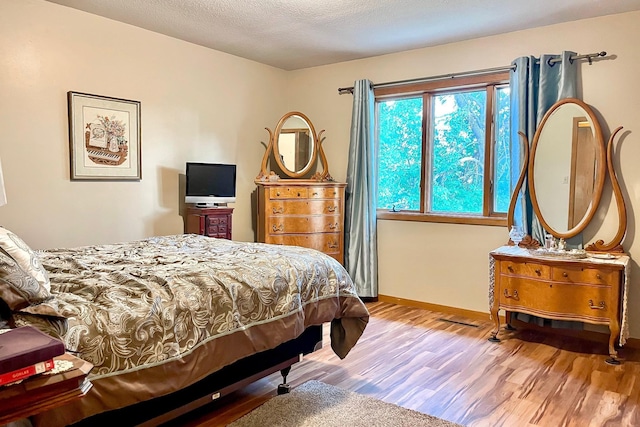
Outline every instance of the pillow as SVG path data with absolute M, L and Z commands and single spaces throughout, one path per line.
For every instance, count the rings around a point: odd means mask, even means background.
M 0 246 L 7 254 L 13 258 L 25 273 L 30 275 L 35 278 L 40 285 L 45 288 L 46 292 L 50 293 L 50 284 L 47 272 L 42 265 L 37 255 L 23 240 L 13 233 L 5 228 L 0 227 Z
M 10 320 L 13 328 L 24 326 L 32 326 L 42 331 L 55 338 L 62 340 L 68 329 L 68 320 L 64 318 L 35 315 L 22 312 L 14 312 Z
M 52 297 L 50 293 L 31 275 L 26 273 L 8 253 L 0 248 L 0 297 L 8 306 L 10 310 L 15 311 L 29 306 L 33 304 L 39 304 Z

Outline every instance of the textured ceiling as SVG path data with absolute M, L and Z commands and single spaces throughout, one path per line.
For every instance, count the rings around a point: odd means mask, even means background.
M 287 70 L 292 70 L 385 54 L 541 26 L 640 9 L 640 0 L 344 0 L 47 0 L 57 3 L 228 53 Z

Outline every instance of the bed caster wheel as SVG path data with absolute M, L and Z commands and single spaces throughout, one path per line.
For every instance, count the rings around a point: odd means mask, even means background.
M 279 395 L 288 394 L 290 391 L 290 385 L 288 384 L 280 384 L 279 386 L 278 384 L 277 393 Z
M 488 341 L 494 343 L 499 343 L 500 341 L 501 340 L 496 337 L 498 336 L 492 336 L 488 338 Z

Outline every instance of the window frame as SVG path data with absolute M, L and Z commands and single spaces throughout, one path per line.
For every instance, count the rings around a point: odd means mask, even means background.
M 377 209 L 377 219 L 394 220 L 500 226 L 507 226 L 507 213 L 494 212 L 494 184 L 495 124 L 496 90 L 501 87 L 508 86 L 509 82 L 509 71 L 479 75 L 445 79 L 387 87 L 374 88 L 375 102 L 421 96 L 423 100 L 421 180 L 420 189 L 420 211 L 391 211 L 387 209 Z M 481 89 L 487 90 L 484 155 L 483 198 L 483 209 L 482 214 L 436 213 L 428 212 L 429 204 L 429 195 L 427 191 L 430 187 L 433 139 L 432 124 L 432 96 L 441 94 L 467 91 Z M 376 148 L 378 145 L 378 109 L 376 104 Z

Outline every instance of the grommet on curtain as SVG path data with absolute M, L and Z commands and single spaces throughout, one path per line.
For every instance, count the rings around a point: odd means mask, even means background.
M 546 61 L 547 63 L 550 67 L 553 67 L 555 62 L 552 62 L 552 59 L 554 58 L 550 58 Z

